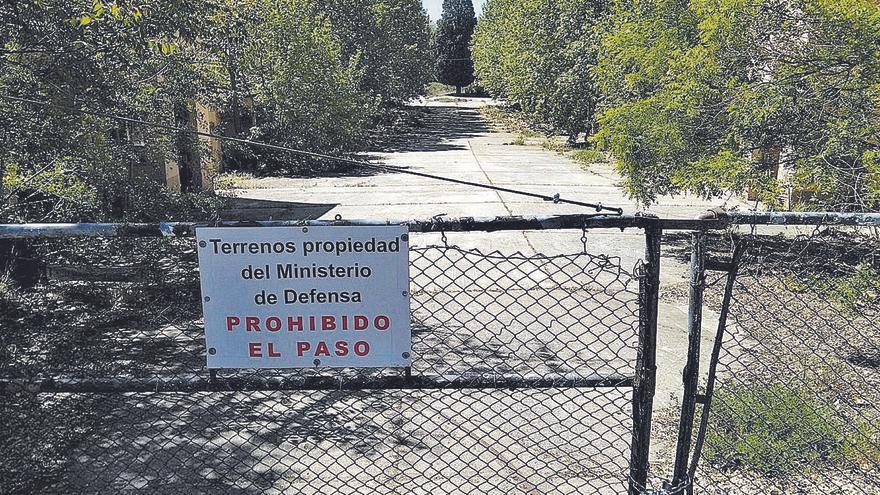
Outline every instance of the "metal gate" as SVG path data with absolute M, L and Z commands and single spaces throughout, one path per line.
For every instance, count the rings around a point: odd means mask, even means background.
M 4 226 L 2 238 L 28 238 L 45 267 L 47 280 L 35 291 L 7 294 L 3 325 L 0 412 L 2 487 L 9 492 L 313 493 L 639 493 L 646 484 L 655 363 L 660 230 L 650 218 L 564 217 L 410 222 L 413 362 L 408 369 L 206 370 L 193 224 Z M 628 238 L 640 251 L 626 259 L 590 251 L 588 230 L 630 226 L 639 230 Z M 553 231 L 549 248 L 523 253 L 492 246 L 509 244 L 503 236 L 523 236 L 525 231 Z M 362 225 L 376 222 L 314 222 L 308 225 Z M 301 223 L 267 222 L 255 225 L 305 225 Z

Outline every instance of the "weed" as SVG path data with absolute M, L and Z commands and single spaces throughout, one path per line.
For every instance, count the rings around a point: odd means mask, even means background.
M 593 149 L 581 149 L 573 151 L 570 155 L 570 157 L 582 165 L 587 165 L 604 162 L 607 160 L 607 156 L 603 152 Z
M 545 139 L 541 145 L 546 149 L 558 153 L 570 158 L 576 162 L 583 166 L 588 166 L 592 164 L 606 161 L 606 156 L 603 152 L 590 148 L 573 148 L 566 143 L 552 139 Z
M 564 154 L 567 148 L 565 144 L 559 142 L 551 138 L 546 138 L 542 143 L 543 148 L 557 153 Z
M 843 447 L 843 458 L 863 466 L 873 466 L 880 465 L 880 432 L 876 425 L 872 425 L 863 421 L 858 421 L 851 426 L 852 432 L 848 435 Z
M 218 175 L 215 179 L 214 185 L 217 190 L 222 190 L 239 189 L 248 187 L 254 178 L 252 175 L 241 172 L 229 172 Z
M 786 285 L 794 291 L 799 292 L 813 291 L 819 296 L 831 302 L 834 306 L 845 310 L 856 311 L 873 304 L 880 298 L 880 272 L 869 263 L 863 261 L 854 267 L 851 274 L 836 276 L 826 276 L 818 277 L 809 275 L 790 276 L 786 278 Z
M 427 95 L 436 97 L 441 96 L 445 96 L 449 94 L 454 93 L 456 88 L 453 86 L 445 85 L 441 83 L 437 82 L 432 82 L 427 86 L 426 91 Z
M 706 458 L 713 464 L 729 468 L 742 465 L 769 476 L 785 475 L 800 469 L 823 463 L 851 462 L 858 463 L 880 461 L 880 450 L 872 438 L 875 428 L 864 422 L 845 421 L 832 407 L 822 402 L 813 390 L 785 384 L 754 383 L 733 385 L 718 389 L 713 400 L 712 423 L 706 438 Z
M 533 128 L 522 113 L 511 108 L 495 106 L 486 106 L 479 109 L 481 114 L 485 119 L 502 127 L 508 132 L 517 134 L 525 139 L 538 137 L 542 135 Z

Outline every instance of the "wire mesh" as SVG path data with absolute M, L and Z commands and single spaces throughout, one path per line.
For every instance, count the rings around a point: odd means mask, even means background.
M 880 295 L 880 243 L 875 231 L 821 226 L 809 232 L 797 234 L 759 235 L 755 231 L 738 239 L 747 245 L 732 294 L 728 327 L 720 356 L 718 377 L 705 447 L 695 483 L 703 493 L 880 493 Z M 717 284 L 708 291 L 718 301 L 723 284 Z M 726 246 L 725 236 L 717 244 Z
M 447 245 L 412 248 L 410 255 L 413 326 L 413 377 L 454 376 L 496 381 L 492 387 L 453 386 L 439 389 L 330 390 L 244 390 L 234 384 L 307 376 L 331 376 L 342 379 L 404 375 L 402 369 L 218 370 L 212 391 L 179 390 L 175 377 L 207 378 L 196 256 L 193 239 L 37 240 L 35 249 L 48 264 L 45 282 L 34 291 L 5 293 L 0 348 L 0 377 L 22 385 L 0 395 L 0 492 L 13 493 L 435 493 L 624 493 L 631 432 L 631 386 L 638 335 L 638 277 L 621 267 L 618 259 L 593 254 L 545 255 L 486 253 Z M 27 384 L 50 377 L 69 382 L 97 379 L 108 389 L 95 393 L 28 393 Z M 529 379 L 555 377 L 618 377 L 608 388 L 575 387 L 563 379 L 553 386 L 528 387 Z

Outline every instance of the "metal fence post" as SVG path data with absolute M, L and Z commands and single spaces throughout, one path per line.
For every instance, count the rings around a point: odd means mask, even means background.
M 737 241 L 731 261 L 727 268 L 728 273 L 724 291 L 717 329 L 710 359 L 705 392 L 705 398 L 703 402 L 699 428 L 695 443 L 688 476 L 693 479 L 696 472 L 706 434 L 714 389 L 716 373 L 725 334 L 727 318 L 729 313 L 732 295 L 738 272 L 739 266 L 744 250 L 744 245 L 742 241 Z
M 656 356 L 660 255 L 660 244 L 662 229 L 656 226 L 650 226 L 645 229 L 646 245 L 646 258 L 645 271 L 639 282 L 639 341 L 637 351 L 635 379 L 633 394 L 633 428 L 630 467 L 629 495 L 638 495 L 643 493 L 647 482 L 653 402 L 656 380 Z
M 672 483 L 672 487 L 679 487 L 690 482 L 688 478 L 688 464 L 691 445 L 697 395 L 698 380 L 700 357 L 700 345 L 705 268 L 705 236 L 703 232 L 693 232 L 692 237 L 692 248 L 690 268 L 690 288 L 688 318 L 688 351 L 686 364 L 683 371 L 683 379 L 684 391 L 682 401 L 679 429 Z

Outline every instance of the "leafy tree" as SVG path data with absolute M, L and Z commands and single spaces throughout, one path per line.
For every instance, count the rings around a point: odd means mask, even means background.
M 766 202 L 777 203 L 780 191 L 761 157 L 779 152 L 781 167 L 789 171 L 794 189 L 814 192 L 810 206 L 838 209 L 876 208 L 880 197 L 880 127 L 878 123 L 880 96 L 880 10 L 873 0 L 764 0 L 752 3 L 734 0 L 617 0 L 610 28 L 602 43 L 602 54 L 597 72 L 607 104 L 600 116 L 599 142 L 614 153 L 631 194 L 647 203 L 659 194 L 690 191 L 709 197 L 727 191 L 759 191 Z
M 438 22 L 436 40 L 437 67 L 436 71 L 438 79 L 441 83 L 455 86 L 459 95 L 462 87 L 470 85 L 474 80 L 474 63 L 471 57 L 470 46 L 476 23 L 474 8 L 471 0 L 444 0 L 441 18 Z
M 547 127 L 550 132 L 565 132 L 573 143 L 579 133 L 592 131 L 598 99 L 598 92 L 593 71 L 597 58 L 599 39 L 598 27 L 605 9 L 605 0 L 489 0 L 478 24 L 474 39 L 474 60 L 480 83 L 493 94 L 517 105 L 538 124 Z
M 216 18 L 212 48 L 220 48 L 216 92 L 223 95 L 222 107 L 226 109 L 225 131 L 239 136 L 327 154 L 335 154 L 364 149 L 367 135 L 378 123 L 383 113 L 378 105 L 396 106 L 422 93 L 429 78 L 429 62 L 427 17 L 419 2 L 412 0 L 333 0 L 326 2 L 307 0 L 244 2 L 229 0 L 229 4 Z M 337 162 L 316 160 L 254 147 L 225 143 L 224 159 L 227 166 L 259 173 L 282 171 L 311 173 L 340 166 Z
M 318 4 L 318 8 L 325 12 L 340 43 L 343 65 L 351 66 L 360 72 L 359 87 L 362 91 L 379 97 L 384 104 L 399 105 L 422 94 L 432 75 L 428 17 L 419 0 L 329 0 Z
M 398 105 L 422 92 L 431 72 L 427 17 L 417 0 L 280 0 L 223 0 L 211 3 L 141 2 L 137 6 L 115 1 L 78 2 L 65 0 L 53 2 L 7 2 L 0 6 L 0 93 L 181 126 L 190 126 L 196 101 L 222 111 L 222 132 L 328 154 L 364 149 L 367 134 L 377 123 L 377 104 Z M 9 219 L 108 220 L 170 217 L 182 198 L 166 192 L 160 176 L 165 159 L 182 154 L 191 155 L 200 141 L 188 133 L 175 134 L 148 126 L 120 123 L 114 119 L 73 113 L 60 108 L 0 100 L 0 200 L 0 214 Z M 323 164 L 286 154 L 224 143 L 226 164 L 259 172 L 278 170 L 313 172 Z M 34 201 L 45 195 L 54 201 Z
M 376 112 L 376 97 L 359 91 L 358 80 L 360 73 L 355 66 L 343 64 L 340 47 L 329 21 L 323 14 L 315 14 L 310 0 L 262 0 L 254 3 L 243 16 L 247 21 L 237 66 L 240 88 L 253 99 L 254 124 L 246 132 L 248 138 L 303 150 L 332 154 L 363 149 L 371 118 Z M 243 161 L 250 160 L 257 165 L 257 171 L 264 172 L 281 169 L 296 172 L 314 170 L 320 163 L 287 153 L 256 147 L 238 151 L 245 155 Z
M 176 103 L 198 98 L 198 88 L 205 86 L 189 48 L 200 35 L 210 9 L 147 1 L 128 7 L 112 2 L 94 2 L 84 8 L 83 2 L 57 1 L 53 2 L 5 2 L 0 9 L 3 38 L 0 47 L 0 94 L 46 101 L 59 105 L 90 108 L 147 120 L 164 120 Z M 39 106 L 0 98 L 0 216 L 8 220 L 96 220 L 120 218 L 141 219 L 151 214 L 164 215 L 163 205 L 170 207 L 175 201 L 155 179 L 142 176 L 143 164 L 161 159 L 172 150 L 173 142 L 167 135 L 147 127 L 121 123 L 113 119 L 72 113 L 54 106 Z M 151 204 L 152 213 L 132 207 L 141 201 Z

